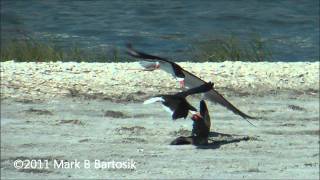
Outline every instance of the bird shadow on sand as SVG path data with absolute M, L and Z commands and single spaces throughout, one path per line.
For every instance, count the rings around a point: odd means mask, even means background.
M 252 141 L 259 140 L 258 137 L 252 136 L 240 135 L 232 134 L 228 134 L 216 132 L 210 132 L 207 140 L 206 140 L 202 138 L 198 138 L 195 136 L 181 136 L 177 138 L 171 142 L 171 145 L 192 145 L 196 146 L 197 149 L 218 149 L 223 145 L 225 145 L 233 143 L 237 143 L 243 141 Z
M 255 137 L 246 136 L 242 135 L 228 134 L 216 132 L 210 132 L 208 140 L 208 144 L 202 145 L 196 145 L 197 149 L 219 149 L 221 146 L 233 143 L 237 143 L 242 141 L 257 140 L 257 138 Z

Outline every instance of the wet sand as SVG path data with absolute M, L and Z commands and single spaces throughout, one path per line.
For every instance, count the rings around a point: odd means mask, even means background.
M 30 77 L 20 76 L 22 65 L 15 65 L 16 73 L 8 72 L 9 66 L 2 68 L 2 74 L 5 80 L 1 82 L 1 179 L 51 179 L 108 178 L 188 178 L 267 179 L 285 178 L 296 179 L 319 179 L 319 96 L 318 89 L 311 82 L 309 75 L 304 75 L 306 87 L 293 86 L 284 90 L 275 88 L 272 92 L 266 90 L 269 86 L 256 93 L 246 86 L 238 91 L 232 85 L 231 80 L 225 82 L 230 84 L 231 89 L 219 88 L 232 103 L 248 114 L 261 118 L 257 120 L 251 120 L 257 127 L 251 126 L 244 120 L 222 107 L 211 103 L 208 104 L 212 121 L 212 130 L 211 145 L 204 147 L 196 147 L 191 145 L 177 146 L 169 145 L 172 140 L 181 135 L 187 135 L 191 133 L 192 123 L 191 119 L 172 121 L 167 113 L 161 108 L 160 104 L 153 104 L 146 108 L 140 101 L 155 93 L 168 91 L 170 85 L 179 86 L 170 80 L 167 87 L 155 89 L 152 82 L 161 80 L 147 81 L 150 77 L 146 76 L 144 84 L 140 84 L 150 88 L 146 93 L 138 93 L 133 90 L 134 96 L 127 92 L 123 99 L 118 100 L 121 88 L 114 84 L 114 91 L 95 86 L 96 80 L 82 87 L 94 86 L 93 91 L 101 90 L 101 94 L 81 93 L 83 89 L 79 88 L 80 92 L 53 93 L 55 90 L 42 93 L 51 84 L 46 81 L 41 85 L 32 88 L 25 79 L 35 77 L 34 83 L 44 79 L 49 76 L 39 76 L 39 72 L 30 72 Z M 95 160 L 107 162 L 112 161 L 125 161 L 134 160 L 136 169 L 118 169 L 94 168 L 93 164 Z M 49 168 L 23 169 L 16 169 L 13 165 L 16 159 L 25 160 L 48 160 Z M 92 166 L 86 169 L 81 162 L 80 168 L 54 168 L 53 163 L 62 160 L 66 162 L 89 160 Z M 61 80 L 60 84 L 72 87 L 79 80 Z M 189 100 L 197 107 L 199 102 L 198 97 L 194 97 Z M 216 82 L 217 86 L 223 80 L 230 79 L 230 76 Z M 139 84 L 135 81 L 123 80 L 125 82 Z M 53 86 L 56 80 L 48 80 Z M 296 80 L 288 78 L 288 83 Z M 98 79 L 97 81 L 116 82 Z M 53 74 L 49 77 L 58 78 Z M 39 90 L 32 89 L 39 86 Z M 136 71 L 138 77 L 141 73 Z M 162 80 L 169 77 L 161 77 Z M 255 85 L 262 82 L 254 82 Z M 79 75 L 75 74 L 73 78 Z

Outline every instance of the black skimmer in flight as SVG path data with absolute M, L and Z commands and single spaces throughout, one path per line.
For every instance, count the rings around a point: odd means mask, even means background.
M 181 118 L 185 118 L 188 116 L 189 110 L 193 114 L 195 114 L 198 110 L 191 105 L 189 103 L 186 99 L 187 96 L 194 94 L 206 92 L 212 89 L 213 87 L 213 83 L 209 82 L 210 83 L 205 83 L 197 87 L 188 90 L 171 95 L 159 95 L 151 98 L 145 101 L 144 100 L 144 104 L 148 104 L 156 102 L 161 102 L 166 111 L 168 111 L 171 115 L 173 120 Z
M 128 49 L 127 53 L 132 56 L 138 58 L 144 59 L 147 61 L 154 62 L 148 64 L 148 67 L 144 66 L 145 67 L 149 69 L 154 68 L 154 70 L 159 68 L 169 73 L 175 77 L 179 80 L 180 78 L 180 83 L 181 85 L 185 85 L 186 88 L 193 88 L 201 85 L 207 81 L 205 81 L 186 70 L 177 64 L 164 58 L 152 55 L 137 51 L 133 49 L 131 44 L 128 44 L 127 47 Z M 230 110 L 234 113 L 241 116 L 242 118 L 246 119 L 250 124 L 254 126 L 252 123 L 247 120 L 247 119 L 257 119 L 244 113 L 237 108 L 222 96 L 219 92 L 214 89 L 211 89 L 211 90 L 205 93 L 204 92 L 204 97 L 212 102 L 217 103 L 225 107 Z
M 151 62 L 143 62 L 139 63 L 146 69 L 144 70 L 153 70 L 161 68 L 163 70 L 170 74 L 179 81 L 181 89 L 185 87 L 185 73 L 183 72 L 183 68 L 179 66 L 179 65 L 164 58 L 159 57 L 151 55 L 141 52 L 139 52 L 133 49 L 131 44 L 127 44 L 127 53 L 131 56 L 138 58 L 146 59 L 147 60 L 151 60 Z M 197 86 L 204 84 L 202 83 Z M 155 60 L 160 60 L 158 61 L 153 61 Z
M 191 136 L 187 137 L 182 136 L 177 138 L 173 141 L 172 140 L 171 145 L 180 145 L 187 144 L 200 145 L 204 145 L 208 144 L 208 139 L 210 131 L 211 123 L 211 122 L 207 106 L 204 100 L 200 100 L 200 113 L 196 113 L 192 115 L 191 119 L 193 120 L 193 127 Z

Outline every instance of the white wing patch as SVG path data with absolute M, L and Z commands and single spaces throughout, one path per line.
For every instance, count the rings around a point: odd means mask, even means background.
M 149 104 L 157 102 L 164 102 L 164 99 L 161 97 L 154 97 L 152 98 L 151 98 L 143 102 L 143 104 Z
M 162 104 L 162 108 L 163 107 L 165 111 L 169 112 L 171 116 L 172 116 L 174 112 L 169 108 L 166 106 Z
M 198 112 L 190 110 L 190 113 L 193 115 L 198 113 Z
M 152 70 L 156 69 L 157 66 L 159 66 L 159 62 L 153 62 L 145 61 L 141 61 L 139 62 L 140 66 L 141 66 L 146 69 L 154 69 Z
M 185 78 L 176 77 L 178 78 L 175 78 L 179 81 L 184 81 Z

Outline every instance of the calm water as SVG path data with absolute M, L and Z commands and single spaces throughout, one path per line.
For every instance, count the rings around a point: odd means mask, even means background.
M 94 1 L 82 0 L 1 0 L 1 24 L 2 38 L 21 38 L 25 35 L 32 36 L 43 40 L 57 43 L 62 47 L 68 47 L 75 43 L 87 47 L 122 47 L 127 42 L 131 42 L 146 51 L 182 59 L 188 59 L 188 52 L 192 49 L 194 42 L 207 41 L 226 37 L 233 35 L 245 41 L 251 38 L 253 34 L 259 34 L 269 45 L 273 53 L 275 60 L 284 61 L 309 61 L 319 60 L 319 0 L 270 0 L 266 1 L 254 0 L 230 0 L 174 1 L 164 0 L 142 1 L 116 0 L 112 1 L 98 0 Z

